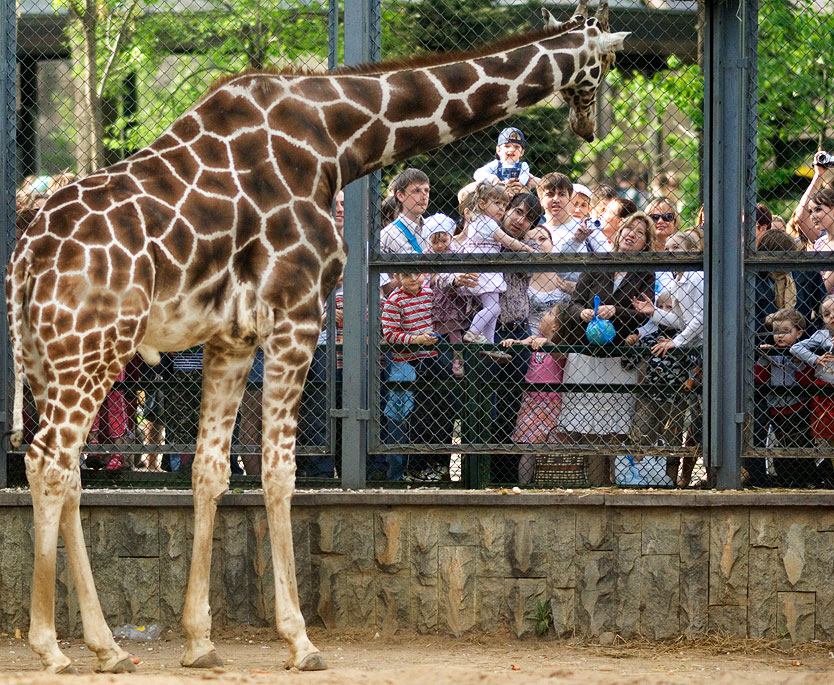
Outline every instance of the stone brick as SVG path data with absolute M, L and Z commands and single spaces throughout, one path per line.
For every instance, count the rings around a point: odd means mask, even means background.
M 608 508 L 600 507 L 578 508 L 576 515 L 576 552 L 587 551 L 613 551 L 613 524 L 611 512 Z
M 476 626 L 479 631 L 489 633 L 505 628 L 507 619 L 506 610 L 504 579 L 498 579 L 490 577 L 478 577 L 475 591 L 476 603 Z
M 337 628 L 345 628 L 361 626 L 366 627 L 372 626 L 375 615 L 375 599 L 378 590 L 376 580 L 373 575 L 355 571 L 344 571 L 331 577 L 331 591 L 332 599 L 335 610 L 335 623 Z
M 709 553 L 710 535 L 709 514 L 698 511 L 693 512 L 683 511 L 680 517 L 680 540 L 679 545 L 680 555 L 680 623 L 682 633 L 688 637 L 697 637 L 705 634 L 708 630 L 709 618 L 708 608 L 709 586 Z
M 299 603 L 302 613 L 305 617 L 314 615 L 314 601 L 312 557 L 310 547 L 310 518 L 301 519 L 293 513 L 292 519 L 293 543 L 295 570 Z M 270 556 L 268 582 L 272 586 L 268 595 L 272 598 L 272 606 L 269 613 L 269 624 L 273 625 L 274 607 L 274 577 L 272 572 L 271 555 L 271 545 L 267 548 Z M 250 510 L 251 513 L 260 512 L 260 509 Z M 252 553 L 253 559 L 257 553 L 253 548 Z M 254 520 L 252 523 L 254 531 Z
M 180 623 L 184 605 L 191 550 L 193 515 L 189 509 L 162 509 L 159 516 L 159 582 L 160 622 L 168 626 L 175 626 Z
M 679 602 L 680 564 L 678 555 L 646 555 L 641 558 L 641 567 L 640 600 L 641 612 L 640 631 L 642 635 L 654 639 L 665 639 L 678 635 L 680 631 Z
M 709 632 L 728 636 L 741 638 L 746 637 L 747 625 L 747 606 L 719 605 L 709 606 Z
M 438 584 L 427 586 L 414 584 L 411 588 L 411 612 L 413 627 L 418 633 L 427 634 L 436 632 L 438 628 Z
M 551 591 L 550 607 L 551 607 L 553 631 L 557 637 L 564 637 L 574 632 L 576 622 L 575 617 L 576 591 L 573 589 L 557 589 Z
M 748 567 L 749 515 L 746 510 L 734 509 L 720 509 L 711 512 L 710 536 L 710 584 L 709 599 L 710 605 L 723 605 L 738 606 L 747 604 Z
M 439 564 L 440 578 L 438 600 L 438 626 L 440 631 L 456 636 L 460 636 L 474 627 L 476 621 L 475 604 L 475 548 L 465 546 L 441 546 L 439 550 Z
M 778 569 L 779 563 L 777 549 L 769 547 L 759 546 L 750 548 L 749 557 L 749 582 L 751 590 L 748 596 L 748 636 L 755 638 L 774 638 L 777 634 L 777 598 L 776 593 Z
M 651 508 L 643 511 L 642 522 L 642 555 L 677 555 L 679 551 L 680 529 L 680 512 L 676 510 L 670 510 L 663 508 Z
M 376 513 L 374 517 L 374 542 L 376 562 L 380 569 L 389 573 L 393 573 L 406 569 L 408 565 L 408 516 L 401 510 L 394 511 L 390 510 Z
M 801 642 L 813 640 L 815 636 L 815 594 L 811 592 L 777 592 L 778 607 L 777 626 L 777 635 L 782 636 L 789 636 L 793 642 Z
M 254 587 L 252 582 L 254 575 L 251 563 L 253 556 L 253 537 L 246 510 L 241 508 L 230 508 L 225 510 L 217 518 L 217 529 L 221 541 L 213 551 L 213 556 L 217 555 L 220 559 L 223 584 L 223 622 L 231 625 L 250 624 L 254 610 L 251 599 Z M 219 607 L 214 607 L 213 614 L 220 618 Z
M 780 589 L 793 588 L 799 586 L 806 568 L 806 543 L 811 532 L 811 527 L 798 523 L 792 523 L 788 527 L 780 553 L 781 560 L 787 585 L 780 584 Z
M 536 621 L 526 617 L 535 615 L 538 601 L 545 602 L 546 582 L 545 578 L 518 578 L 505 580 L 505 589 L 508 623 L 511 634 L 520 638 L 535 635 Z
M 409 535 L 411 573 L 417 583 L 424 585 L 436 585 L 438 577 L 438 550 L 437 517 L 431 512 L 415 512 L 410 516 Z
M 412 629 L 411 614 L 410 585 L 408 575 L 388 575 L 377 577 L 377 589 L 376 613 L 374 623 L 383 634 L 393 634 L 399 629 Z
M 556 589 L 573 588 L 576 584 L 575 554 L 576 534 L 576 510 L 562 507 L 552 508 L 546 521 L 544 538 L 546 546 L 545 555 L 546 555 L 545 574 L 548 578 L 549 593 L 553 594 Z
M 576 624 L 579 631 L 590 636 L 596 636 L 607 630 L 617 630 L 616 619 L 617 605 L 615 560 L 613 552 L 585 552 L 577 554 L 577 583 Z
M 834 584 L 829 583 L 817 589 L 815 595 L 815 614 L 816 618 L 815 633 L 815 638 L 824 642 L 829 642 L 834 641 Z
M 438 541 L 441 545 L 448 546 L 464 545 L 477 546 L 480 529 L 479 517 L 477 510 L 468 508 L 458 509 L 450 509 L 445 508 L 436 510 L 438 517 L 437 521 Z
M 275 625 L 274 611 L 275 601 L 274 577 L 271 556 L 271 545 L 267 517 L 264 508 L 249 509 L 247 518 L 251 530 L 250 563 L 251 573 L 250 584 L 253 594 L 250 617 L 251 624 L 257 626 Z M 307 579 L 306 583 L 299 583 L 299 595 L 303 613 L 307 617 L 314 615 L 312 599 L 308 595 L 312 580 Z M 311 574 L 309 548 L 309 536 L 307 536 L 306 549 L 301 550 L 303 559 L 302 567 L 306 569 L 307 574 Z M 298 555 L 296 561 L 298 569 Z M 293 528 L 295 534 L 295 524 Z
M 756 509 L 750 511 L 750 547 L 761 547 L 774 548 L 778 547 L 781 534 L 777 519 L 777 513 L 773 511 Z
M 4 508 L 0 509 L 0 587 L 0 631 L 12 633 L 16 627 L 25 632 L 29 621 L 29 606 L 33 569 L 33 520 L 31 507 Z
M 73 637 L 78 638 L 83 636 L 83 629 L 77 595 L 67 556 L 64 548 L 60 548 L 57 553 L 56 562 L 55 595 L 55 627 L 59 638 Z
M 375 529 L 372 511 L 332 510 L 328 508 L 322 510 L 311 527 L 311 552 L 315 554 L 337 554 L 348 560 L 351 569 L 370 573 L 374 566 L 374 544 L 373 535 L 368 534 Z
M 491 512 L 487 510 L 480 510 L 478 518 L 478 578 L 504 578 L 512 575 L 511 565 L 506 553 L 509 543 L 507 539 L 508 530 L 505 524 L 506 518 L 504 514 Z
M 549 556 L 554 553 L 554 548 L 548 548 L 547 541 L 547 518 L 544 512 L 540 518 L 534 519 L 526 516 L 517 518 L 508 518 L 506 522 L 506 557 L 509 559 L 512 577 L 544 577 L 548 574 Z
M 641 579 L 640 564 L 641 554 L 641 533 L 622 533 L 615 538 L 615 544 L 616 600 L 617 604 L 616 621 L 618 632 L 625 636 L 632 636 L 640 633 Z
M 623 533 L 642 533 L 642 510 L 638 507 L 612 507 L 613 527 L 614 536 Z

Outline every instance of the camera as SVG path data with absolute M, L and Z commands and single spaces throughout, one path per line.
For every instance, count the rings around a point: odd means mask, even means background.
M 498 171 L 498 177 L 503 181 L 519 179 L 521 168 L 521 163 L 512 163 L 514 164 L 504 165 L 502 164 Z
M 825 168 L 829 168 L 834 167 L 834 155 L 830 154 L 826 152 L 818 152 L 814 158 L 814 165 L 819 166 Z
M 601 227 L 601 221 L 598 219 L 591 219 L 589 218 L 585 220 L 585 228 L 590 229 L 599 230 Z

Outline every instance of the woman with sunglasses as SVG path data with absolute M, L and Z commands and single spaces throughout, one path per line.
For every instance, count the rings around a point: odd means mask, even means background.
M 657 237 L 658 246 L 664 246 L 669 237 L 681 230 L 681 219 L 675 208 L 673 201 L 666 197 L 654 197 L 647 205 L 646 212 L 654 223 Z M 656 284 L 655 301 L 660 293 L 669 291 L 675 277 L 673 272 L 662 271 L 656 273 Z

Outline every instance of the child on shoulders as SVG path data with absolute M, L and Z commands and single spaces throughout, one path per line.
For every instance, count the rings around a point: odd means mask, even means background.
M 526 187 L 534 187 L 534 182 L 531 175 L 529 165 L 525 162 L 520 161 L 524 154 L 525 138 L 521 130 L 517 128 L 509 127 L 502 130 L 497 139 L 496 158 L 474 172 L 473 177 L 478 182 L 486 181 L 496 184 L 505 184 L 516 181 Z

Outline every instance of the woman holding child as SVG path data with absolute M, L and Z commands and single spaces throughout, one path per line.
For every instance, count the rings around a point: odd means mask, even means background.
M 619 346 L 648 318 L 634 307 L 634 302 L 637 297 L 650 296 L 654 293 L 655 277 L 653 270 L 616 272 L 606 271 L 592 271 L 581 274 L 571 301 L 565 310 L 564 343 L 587 347 L 586 328 L 593 318 L 595 296 L 601 300 L 596 316 L 612 323 L 616 334 L 610 346 Z M 563 407 L 559 419 L 559 429 L 567 444 L 588 444 L 605 445 L 626 440 L 631 425 L 633 397 L 630 393 L 617 393 L 570 391 L 563 394 Z M 620 353 L 587 346 L 588 353 L 570 352 L 564 374 L 564 383 L 569 384 L 617 384 L 634 385 L 637 381 L 636 369 L 623 370 Z M 613 240 L 613 252 L 632 254 L 657 250 L 654 222 L 644 212 L 637 212 L 623 220 Z M 604 456 L 587 464 L 589 484 L 598 485 L 611 483 L 609 456 Z

